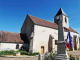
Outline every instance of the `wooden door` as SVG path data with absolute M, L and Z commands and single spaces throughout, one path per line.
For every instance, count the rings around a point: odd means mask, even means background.
M 41 46 L 41 54 L 45 53 L 44 52 L 44 48 L 45 47 Z

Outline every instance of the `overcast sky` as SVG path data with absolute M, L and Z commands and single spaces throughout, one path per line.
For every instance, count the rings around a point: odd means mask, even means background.
M 1 30 L 6 31 L 15 32 L 20 33 L 20 30 L 25 19 L 28 13 L 29 14 L 33 16 L 35 16 L 39 18 L 44 19 L 49 21 L 54 22 L 54 17 L 60 8 L 61 6 L 62 8 L 69 18 L 69 26 L 76 30 L 79 34 L 80 32 L 80 0 L 0 0 L 0 32 Z

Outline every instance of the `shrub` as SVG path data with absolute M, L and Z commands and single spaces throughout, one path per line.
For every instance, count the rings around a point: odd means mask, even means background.
M 21 55 L 27 55 L 28 53 L 29 52 L 23 51 L 21 51 Z
M 53 55 L 53 58 L 57 57 L 56 56 L 55 52 Z
M 76 60 L 76 58 L 75 57 L 71 57 L 70 60 Z
M 70 55 L 70 58 L 73 57 L 71 53 Z
M 8 55 L 15 54 L 15 51 L 13 50 L 7 51 L 9 50 L 4 50 L 6 51 L 2 51 L 1 50 L 0 55 Z
M 70 54 L 70 60 L 76 60 L 76 58 L 71 55 L 73 54 Z
M 28 53 L 29 56 L 34 56 L 40 54 L 37 52 L 33 52 L 35 53 Z
M 23 55 L 27 55 L 28 53 L 28 52 L 23 50 L 20 50 L 16 51 L 16 53 L 20 52 L 22 56 Z
M 32 54 L 26 51 L 22 50 L 15 51 L 13 50 L 7 51 L 9 50 L 4 50 L 6 51 L 2 51 L 1 50 L 0 55 L 14 55 L 15 56 L 17 54 L 14 54 L 20 52 L 22 54 L 20 55 L 25 55 L 34 56 L 40 54 L 37 52 L 32 53 Z

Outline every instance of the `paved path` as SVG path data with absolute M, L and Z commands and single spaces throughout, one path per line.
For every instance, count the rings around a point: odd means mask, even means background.
M 68 51 L 69 56 L 71 54 L 75 57 L 79 57 L 80 60 L 80 51 Z
M 38 60 L 38 57 L 26 58 L 8 58 L 0 57 L 0 60 Z

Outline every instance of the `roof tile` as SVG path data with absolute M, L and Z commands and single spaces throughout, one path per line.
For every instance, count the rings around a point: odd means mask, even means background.
M 17 33 L 9 32 L 5 31 L 1 31 L 1 38 L 0 42 L 5 42 L 18 43 L 29 43 L 28 39 L 26 35 L 27 34 Z

